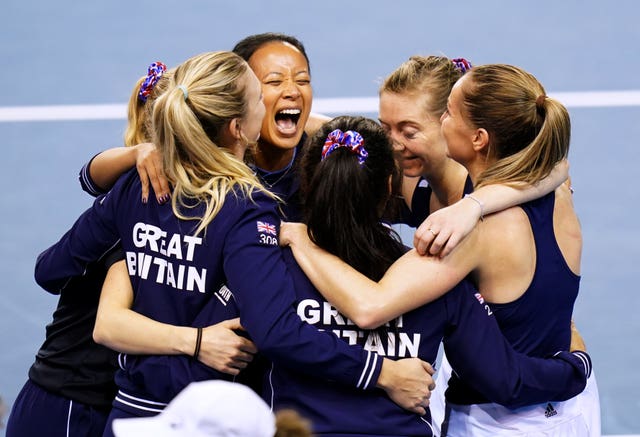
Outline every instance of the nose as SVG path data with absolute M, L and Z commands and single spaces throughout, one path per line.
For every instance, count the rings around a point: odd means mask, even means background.
M 284 89 L 283 93 L 285 97 L 296 98 L 300 96 L 301 94 L 299 89 L 298 86 L 294 80 L 286 80 L 283 85 Z
M 392 134 L 389 135 L 393 150 L 396 152 L 400 152 L 404 150 L 405 149 L 405 145 L 400 141 Z

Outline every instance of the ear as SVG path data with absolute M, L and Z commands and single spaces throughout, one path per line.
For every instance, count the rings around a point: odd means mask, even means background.
M 230 121 L 228 126 L 229 132 L 233 138 L 237 140 L 241 140 L 242 138 L 241 130 L 240 125 L 240 120 L 239 118 L 235 118 Z
M 472 135 L 472 143 L 474 151 L 479 152 L 485 151 L 488 147 L 489 141 L 489 135 L 487 131 L 483 128 L 478 128 Z

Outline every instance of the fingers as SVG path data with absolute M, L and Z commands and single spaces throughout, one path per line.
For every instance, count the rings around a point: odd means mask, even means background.
M 426 414 L 426 408 L 421 406 L 416 406 L 418 407 L 411 408 L 410 411 L 421 416 L 427 415 Z
M 434 255 L 438 255 L 446 244 L 449 239 L 449 233 L 444 231 L 435 232 L 437 231 L 431 231 L 435 236 L 435 237 L 429 248 L 429 254 Z
M 421 255 L 425 255 L 436 236 L 436 232 L 431 229 L 429 224 L 425 221 L 424 223 L 419 226 L 414 235 L 414 246 L 417 252 Z
M 170 192 L 168 182 L 165 176 L 160 163 L 153 162 L 155 163 L 149 173 L 149 178 L 153 189 L 156 194 L 159 203 L 163 203 L 167 201 L 170 197 Z
M 242 350 L 251 354 L 254 354 L 258 352 L 257 348 L 253 342 L 243 337 L 239 337 L 242 339 L 241 344 L 238 348 Z
M 432 376 L 435 374 L 435 370 L 431 364 L 427 362 L 421 360 L 422 366 L 427 373 Z M 430 377 L 430 383 L 433 383 L 433 381 Z
M 236 330 L 244 330 L 240 322 L 240 318 L 238 317 L 236 318 L 230 319 L 220 322 L 219 325 L 220 325 L 227 328 L 227 329 Z
M 161 157 L 152 143 L 144 143 L 136 146 L 137 148 L 136 167 L 139 174 L 142 186 L 143 196 L 143 202 L 148 201 L 149 191 L 149 184 L 153 189 L 158 203 L 162 204 L 169 200 L 170 196 L 170 188 L 163 170 Z
M 445 257 L 458 245 L 461 240 L 460 236 L 456 234 L 452 234 L 447 240 L 446 242 L 440 250 L 438 254 L 441 257 Z
M 137 169 L 139 176 L 141 184 L 142 192 L 142 201 L 145 205 L 148 201 L 149 193 L 149 178 L 147 173 L 144 167 L 137 167 Z

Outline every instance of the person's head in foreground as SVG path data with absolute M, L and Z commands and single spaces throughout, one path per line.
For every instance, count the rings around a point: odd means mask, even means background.
M 253 390 L 244 385 L 221 380 L 211 380 L 191 383 L 170 402 L 163 412 L 154 417 L 117 419 L 113 421 L 113 432 L 118 437 L 163 437 L 184 436 L 193 437 L 230 436 L 239 437 L 271 437 L 278 436 L 303 437 L 310 436 L 309 424 L 292 411 L 278 412 L 278 421 L 267 405 Z

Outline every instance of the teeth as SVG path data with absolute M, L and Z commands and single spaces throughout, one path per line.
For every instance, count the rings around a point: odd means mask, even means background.
M 285 109 L 278 112 L 281 114 L 298 115 L 302 112 L 301 111 L 300 109 Z

